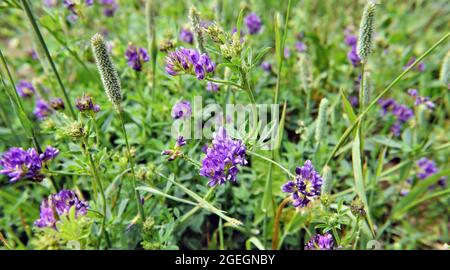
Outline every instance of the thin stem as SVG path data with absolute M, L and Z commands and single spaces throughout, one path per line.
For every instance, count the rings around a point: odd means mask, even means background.
M 85 138 L 84 137 L 82 144 L 82 150 L 83 148 L 85 154 L 88 158 L 92 173 L 94 177 L 94 180 L 100 191 L 102 202 L 102 214 L 103 216 L 99 235 L 100 235 L 99 241 L 98 241 L 97 245 L 97 249 L 99 248 L 101 241 L 101 236 L 104 235 L 107 242 L 107 246 L 110 247 L 109 238 L 105 229 L 106 217 L 107 207 L 107 203 L 105 194 L 103 186 L 100 178 L 98 174 L 97 167 L 92 156 L 89 152 L 87 139 Z
M 347 128 L 332 151 L 327 160 L 325 164 L 326 165 L 330 164 L 329 163 L 334 157 L 337 152 L 344 143 L 346 139 L 350 136 L 351 133 L 359 123 L 364 116 L 376 105 L 379 99 L 380 99 L 388 92 L 412 69 L 440 45 L 450 36 L 450 32 L 449 32 L 445 35 L 424 53 L 419 57 L 417 58 L 415 62 L 406 69 L 391 82 L 359 115 L 355 121 L 351 126 Z
M 101 146 L 100 145 L 100 131 L 96 120 L 95 113 L 93 112 L 91 112 L 90 116 L 92 120 L 94 128 L 96 134 L 95 138 L 97 147 Z
M 134 168 L 134 160 L 131 154 L 131 149 L 129 145 L 128 138 L 124 123 L 121 109 L 118 113 L 121 124 L 122 131 L 125 139 L 126 146 L 128 158 L 128 160 L 130 167 L 132 175 L 132 187 L 134 192 L 135 198 L 137 204 L 139 215 L 141 219 L 141 223 L 145 221 L 145 215 L 143 207 L 141 203 L 141 200 L 140 195 L 136 187 L 137 178 L 136 175 Z
M 47 59 L 48 60 L 53 71 L 54 72 L 63 95 L 66 103 L 67 104 L 72 117 L 76 120 L 76 115 L 71 104 L 71 102 L 63 83 L 54 63 L 41 33 L 35 19 L 27 0 L 21 0 L 24 9 L 30 22 L 37 37 L 43 49 Z
M 277 162 L 271 159 L 261 155 L 249 150 L 247 150 L 247 153 L 269 162 L 277 166 L 285 172 L 289 177 L 294 178 L 295 178 L 295 175 L 294 175 L 287 169 L 283 166 Z
M 222 218 L 220 218 L 219 221 L 219 249 L 221 250 L 225 250 L 224 245 L 224 240 L 223 229 L 223 225 Z
M 218 84 L 234 86 L 234 87 L 245 90 L 246 89 L 242 86 L 236 83 L 229 81 L 223 80 L 212 78 L 207 77 L 205 80 Z
M 278 248 L 279 230 L 279 223 L 283 209 L 287 203 L 288 204 L 291 200 L 291 197 L 286 197 L 279 205 L 276 214 L 274 223 L 273 227 L 274 225 L 272 240 L 272 249 L 275 250 Z
M 200 205 L 197 205 L 182 217 L 181 218 L 178 223 L 178 226 L 186 221 L 198 211 L 202 208 L 201 207 Z M 203 200 L 207 200 L 206 201 L 210 198 L 213 193 L 213 192 L 215 189 L 215 187 L 211 187 L 208 192 L 207 192 L 203 198 Z

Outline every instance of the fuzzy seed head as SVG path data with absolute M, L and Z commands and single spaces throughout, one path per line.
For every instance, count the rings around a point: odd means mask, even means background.
M 376 4 L 371 1 L 368 1 L 365 7 L 361 21 L 359 31 L 359 37 L 357 47 L 357 51 L 358 55 L 363 63 L 365 63 L 368 57 L 372 50 L 375 14 Z
M 312 65 L 310 60 L 309 59 L 307 54 L 304 53 L 299 55 L 299 59 L 298 63 L 299 67 L 299 78 L 302 85 L 302 87 L 305 92 L 309 90 L 311 86 L 313 80 L 312 73 Z
M 331 168 L 329 166 L 325 166 L 323 169 L 323 182 L 321 192 L 322 195 L 328 195 L 331 193 L 333 181 Z
M 327 120 L 326 115 L 329 101 L 325 98 L 323 98 L 320 103 L 319 107 L 318 116 L 316 122 L 316 127 L 315 138 L 317 143 L 318 143 L 323 139 L 325 132 L 326 124 Z
M 121 109 L 121 100 L 122 102 L 121 84 L 120 79 L 108 53 L 105 41 L 102 35 L 96 33 L 91 39 L 91 44 L 96 62 L 104 88 L 106 94 L 109 99 L 118 111 L 122 110 Z

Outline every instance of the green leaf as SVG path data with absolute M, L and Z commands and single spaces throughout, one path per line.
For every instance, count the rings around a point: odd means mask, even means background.
M 349 119 L 351 124 L 354 124 L 356 120 L 356 116 L 354 112 L 351 104 L 346 97 L 342 89 L 340 91 L 344 107 L 344 108 Z
M 250 237 L 250 238 L 246 240 L 246 250 L 251 250 L 252 243 L 256 248 L 258 248 L 260 250 L 265 250 L 264 246 L 258 238 L 254 237 Z
M 367 213 L 366 218 L 373 236 L 375 235 L 373 225 L 371 220 L 370 209 L 368 205 L 365 188 L 364 179 L 362 171 L 361 162 L 360 143 L 360 139 L 359 128 L 356 129 L 356 135 L 352 147 L 352 159 L 354 176 L 355 184 L 355 190 L 357 194 L 364 204 L 364 207 Z
M 191 201 L 176 197 L 163 192 L 163 191 L 158 190 L 158 189 L 146 186 L 140 186 L 135 189 L 143 191 L 153 194 L 165 197 L 179 202 L 184 203 L 195 206 L 197 206 L 197 204 Z
M 450 169 L 447 169 L 431 176 L 417 183 L 417 184 L 406 196 L 402 198 L 394 208 L 391 215 L 392 219 L 396 220 L 401 219 L 406 212 L 411 208 L 417 205 L 417 201 L 419 201 L 424 194 L 429 190 L 429 187 L 439 180 L 442 176 L 446 176 L 450 175 Z

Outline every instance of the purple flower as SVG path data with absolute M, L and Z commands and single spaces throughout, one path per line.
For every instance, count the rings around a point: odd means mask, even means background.
M 39 157 L 43 163 L 44 162 L 54 159 L 59 153 L 59 150 L 51 146 L 48 146 L 43 153 L 39 155 Z
M 52 113 L 52 109 L 48 103 L 44 100 L 42 99 L 38 99 L 36 103 L 36 105 L 34 111 L 35 116 L 40 120 L 42 120 L 46 118 Z
M 21 80 L 17 86 L 16 85 L 16 89 L 19 95 L 24 98 L 31 97 L 36 91 L 32 84 L 31 83 L 24 80 Z
M 192 110 L 190 102 L 186 100 L 183 100 L 178 102 L 173 106 L 172 111 L 172 117 L 175 119 L 183 118 L 187 118 L 191 116 L 192 112 Z
M 77 109 L 81 112 L 86 112 L 88 111 L 97 112 L 100 110 L 100 106 L 93 103 L 92 97 L 90 95 L 86 94 L 84 94 L 81 98 L 77 98 L 76 101 L 76 105 Z
M 390 112 L 395 116 L 396 120 L 396 121 L 391 128 L 391 132 L 396 136 L 400 136 L 402 124 L 406 122 L 413 117 L 414 113 L 413 112 L 410 108 L 405 105 L 398 104 L 395 100 L 391 99 L 380 99 L 378 102 L 381 107 L 381 115 L 383 116 Z
M 63 110 L 65 109 L 65 105 L 63 100 L 60 98 L 54 98 L 50 100 L 50 107 L 55 110 Z
M 103 14 L 108 17 L 113 17 L 118 7 L 116 0 L 100 0 L 101 5 L 103 5 Z
M 219 85 L 215 83 L 209 82 L 207 84 L 206 90 L 210 92 L 217 92 L 219 89 Z
M 406 122 L 414 116 L 414 114 L 412 110 L 408 107 L 406 105 L 396 104 L 398 105 L 394 106 L 392 112 L 399 122 L 403 123 Z
M 175 76 L 182 72 L 194 75 L 196 75 L 197 79 L 202 80 L 204 79 L 207 73 L 212 73 L 215 69 L 215 65 L 206 54 L 200 54 L 197 50 L 191 49 L 187 49 L 182 47 L 170 53 L 166 58 L 166 71 L 169 75 Z
M 69 10 L 69 11 L 73 13 L 77 12 L 75 10 L 76 5 L 74 1 L 72 0 L 63 0 L 63 6 Z
M 40 207 L 40 218 L 35 221 L 34 225 L 41 228 L 46 227 L 56 229 L 56 223 L 61 215 L 67 215 L 72 207 L 75 207 L 75 217 L 77 218 L 81 215 L 83 216 L 87 214 L 88 203 L 79 199 L 75 192 L 70 190 L 61 190 L 59 193 L 51 195 L 43 200 Z
M 215 132 L 213 142 L 206 150 L 206 155 L 203 159 L 200 171 L 200 175 L 210 179 L 208 183 L 209 186 L 214 186 L 218 184 L 223 184 L 227 181 L 231 181 L 235 182 L 239 170 L 238 165 L 247 165 L 246 154 L 246 148 L 241 140 L 234 140 L 227 135 L 226 131 L 222 126 Z
M 300 41 L 298 41 L 295 43 L 295 47 L 298 52 L 305 52 L 307 48 L 306 44 Z
M 418 165 L 419 171 L 417 177 L 422 180 L 426 179 L 431 176 L 439 172 L 439 170 L 436 165 L 435 161 L 426 158 L 422 158 L 416 162 L 417 167 Z M 446 185 L 447 177 L 443 176 L 437 181 L 438 186 L 445 187 L 446 187 Z M 434 189 L 436 185 L 432 185 L 431 184 L 430 189 Z
M 310 160 L 306 160 L 303 167 L 296 167 L 296 177 L 294 181 L 290 181 L 285 184 L 281 188 L 283 192 L 288 193 L 292 193 L 293 203 L 294 207 L 306 207 L 311 200 L 316 197 L 320 195 L 320 192 L 322 184 L 322 179 L 320 175 L 316 172 Z
M 50 8 L 54 7 L 58 5 L 58 0 L 43 0 L 42 2 L 46 7 Z
M 175 146 L 171 149 L 165 150 L 160 154 L 169 156 L 168 161 L 172 161 L 176 159 L 178 157 L 182 155 L 182 153 L 180 150 L 185 144 L 186 146 L 186 142 L 183 136 L 179 136 L 176 141 Z
M 251 13 L 245 17 L 245 23 L 249 31 L 249 34 L 257 34 L 260 30 L 262 26 L 262 24 L 261 20 L 258 15 L 255 14 L 257 13 Z
M 311 237 L 311 238 L 305 246 L 306 251 L 307 250 L 332 250 L 334 247 L 334 241 L 332 236 L 330 233 L 326 233 L 323 235 L 317 234 Z
M 394 99 L 388 98 L 390 99 L 380 99 L 378 102 L 378 103 L 381 107 L 381 115 L 383 116 L 385 115 L 394 108 L 397 104 Z
M 94 0 L 85 0 L 85 4 L 88 6 L 92 6 L 94 4 Z
M 416 165 L 417 165 L 419 169 L 419 173 L 417 175 L 418 178 L 421 179 L 425 179 L 437 173 L 438 171 L 438 169 L 435 162 L 432 160 L 425 158 L 421 158 L 421 159 L 417 161 Z
M 191 44 L 193 43 L 194 36 L 192 32 L 187 28 L 181 28 L 179 36 L 180 40 L 186 43 Z
M 287 47 L 285 47 L 284 50 L 284 58 L 286 59 L 290 57 L 291 55 L 290 49 Z
M 127 59 L 128 66 L 132 67 L 133 69 L 137 71 L 141 71 L 142 69 L 142 62 L 148 62 L 149 60 L 149 56 L 147 50 L 144 48 L 138 48 L 134 46 L 131 44 L 129 44 L 125 53 L 125 55 Z
M 270 63 L 266 61 L 265 61 L 261 63 L 261 68 L 265 71 L 269 73 L 272 72 L 272 67 Z
M 186 141 L 183 136 L 179 136 L 176 141 L 176 143 L 175 147 L 179 148 L 185 145 L 186 143 Z
M 359 103 L 359 97 L 354 95 L 349 97 L 349 101 L 352 106 L 353 107 L 357 107 Z
M 356 46 L 352 46 L 351 50 L 347 53 L 347 58 L 350 63 L 355 67 L 359 66 L 361 61 L 360 57 L 358 55 L 356 50 Z
M 58 155 L 59 151 L 54 148 L 49 146 L 40 156 L 35 149 L 31 148 L 25 151 L 21 148 L 14 147 L 10 148 L 7 152 L 3 153 L 0 159 L 0 165 L 4 168 L 0 170 L 0 174 L 8 175 L 10 182 L 15 182 L 21 179 L 26 179 L 39 182 L 43 180 L 44 176 L 41 172 L 44 163 L 52 159 Z
M 422 62 L 420 62 L 412 69 L 416 71 L 423 72 L 425 69 L 425 64 Z M 414 58 L 413 56 L 407 63 L 404 68 L 405 69 L 409 68 L 416 60 L 415 56 Z
M 418 91 L 415 89 L 410 89 L 409 88 L 408 93 L 411 97 L 415 99 L 415 105 L 417 106 L 421 104 L 424 104 L 429 110 L 433 110 L 435 106 L 435 104 L 431 101 L 430 101 L 429 97 L 425 97 L 418 95 Z
M 345 40 L 345 44 L 351 48 L 347 54 L 347 58 L 350 63 L 355 67 L 359 66 L 361 61 L 361 60 L 357 53 L 357 37 L 351 33 L 351 31 L 348 27 L 344 32 Z
M 37 60 L 39 57 L 37 52 L 33 49 L 30 51 L 30 55 L 33 60 Z
M 73 24 L 78 20 L 78 16 L 74 13 L 71 13 L 71 14 L 67 16 L 67 20 L 69 23 Z

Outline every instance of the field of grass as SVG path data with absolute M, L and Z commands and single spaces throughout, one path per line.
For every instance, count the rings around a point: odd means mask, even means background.
M 341 0 L 331 1 L 301 0 L 164 0 L 0 0 L 0 249 L 170 249 L 271 250 L 448 249 L 450 224 L 450 62 L 450 3 L 444 0 L 426 1 Z

